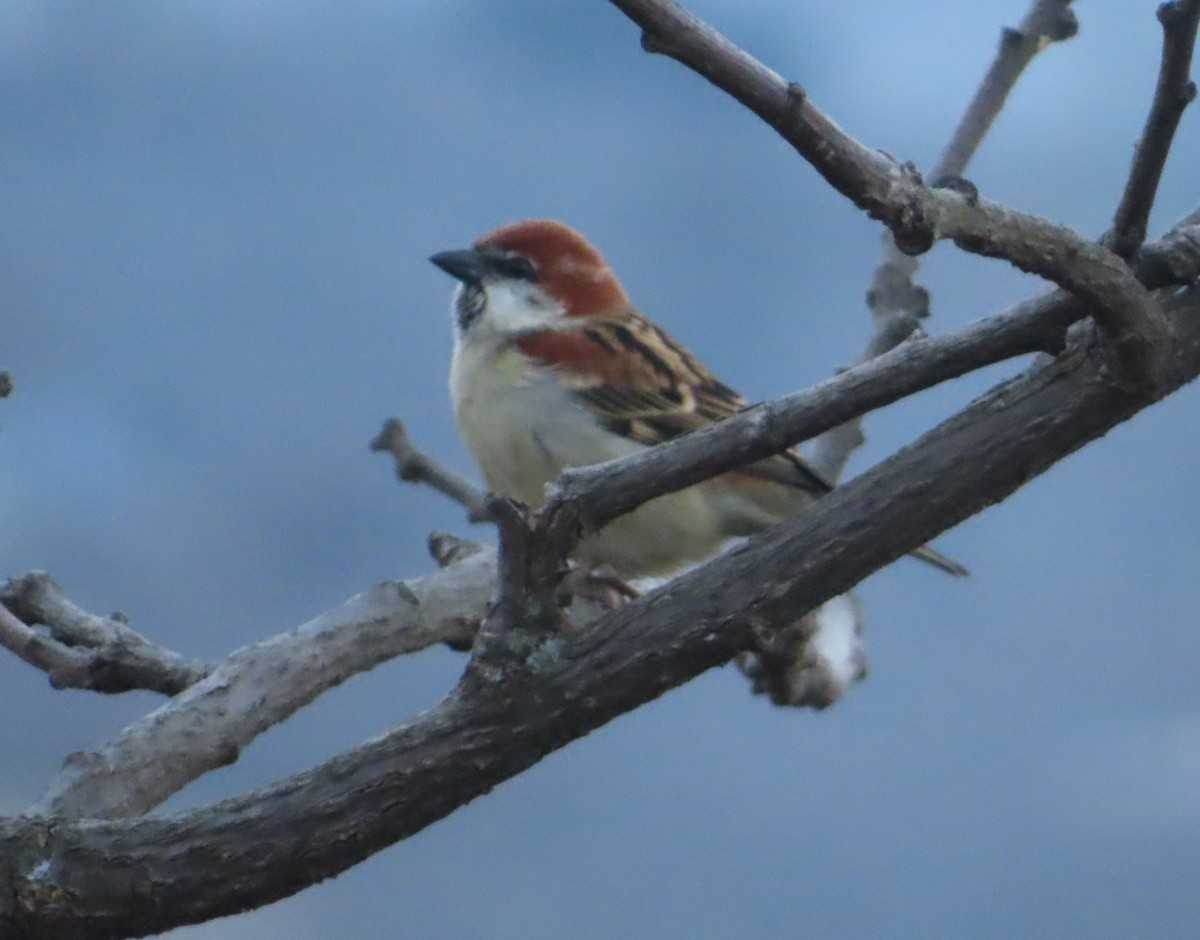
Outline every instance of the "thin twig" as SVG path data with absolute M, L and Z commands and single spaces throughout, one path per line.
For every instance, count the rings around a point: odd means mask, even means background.
M 170 696 L 177 694 L 205 677 L 212 667 L 197 660 L 190 660 L 154 643 L 127 626 L 119 616 L 105 618 L 87 612 L 71 602 L 53 580 L 39 571 L 11 580 L 0 588 L 0 606 L 11 619 L 0 633 L 0 643 L 27 662 L 46 671 L 54 688 L 76 688 L 105 693 L 120 693 L 139 688 Z M 44 625 L 45 631 L 35 630 L 30 624 Z
M 1200 0 L 1171 0 L 1158 7 L 1157 15 L 1163 29 L 1163 45 L 1159 73 L 1152 103 L 1141 138 L 1136 148 L 1132 168 L 1121 200 L 1115 213 L 1113 226 L 1104 242 L 1123 258 L 1132 258 L 1145 240 L 1149 218 L 1164 167 L 1177 129 L 1185 109 L 1196 96 L 1196 84 L 1189 79 L 1200 14 Z
M 937 183 L 949 177 L 961 176 L 1026 68 L 1038 53 L 1050 45 L 1073 37 L 1078 29 L 1078 22 L 1070 7 L 1072 0 L 1034 0 L 1018 27 L 1003 29 L 996 56 L 954 134 L 931 171 L 931 178 Z
M 1027 66 L 1043 48 L 1076 35 L 1078 23 L 1069 7 L 1072 0 L 1034 0 L 1018 28 L 1004 28 L 995 57 L 945 149 L 929 174 L 935 185 L 960 178 Z M 877 356 L 911 336 L 930 313 L 929 291 L 913 281 L 919 266 L 918 258 L 900 251 L 889 229 L 884 231 L 880 254 L 866 299 L 874 320 L 874 333 L 858 362 Z M 831 480 L 839 479 L 852 452 L 864 442 L 861 419 L 828 430 L 811 443 L 809 457 L 818 470 Z
M 464 478 L 417 449 L 412 443 L 401 420 L 396 418 L 386 420 L 379 434 L 370 443 L 371 451 L 393 454 L 397 477 L 407 482 L 427 484 L 467 509 L 468 520 L 473 523 L 494 521 L 488 509 L 486 496 Z

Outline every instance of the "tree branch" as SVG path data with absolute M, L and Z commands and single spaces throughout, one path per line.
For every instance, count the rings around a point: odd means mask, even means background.
M 53 686 L 57 688 L 73 687 L 79 684 L 78 677 L 87 674 L 92 656 L 86 652 L 75 650 L 61 644 L 25 624 L 10 612 L 6 606 L 0 603 L 0 644 L 31 665 L 47 673 Z
M 1071 0 L 1034 0 L 1017 29 L 1005 28 L 993 61 L 950 140 L 929 174 L 935 185 L 960 178 L 1022 74 L 1036 54 L 1053 43 L 1073 37 L 1079 25 L 1070 7 Z M 879 355 L 911 336 L 930 313 L 929 291 L 913 281 L 919 266 L 918 258 L 900 251 L 890 231 L 884 231 L 879 257 L 866 298 L 876 327 L 859 363 Z M 858 419 L 827 431 L 810 443 L 809 458 L 818 470 L 831 480 L 839 479 L 852 452 L 863 443 L 862 422 Z
M 610 0 L 643 29 L 642 47 L 676 59 L 740 101 L 781 134 L 832 186 L 873 217 L 887 225 L 902 252 L 918 254 L 928 250 L 937 239 L 947 238 L 968 252 L 1005 260 L 1022 270 L 1049 279 L 1083 299 L 1112 341 L 1114 365 L 1127 381 L 1151 394 L 1157 372 L 1171 342 L 1160 308 L 1115 254 L 1059 225 L 1000 206 L 954 188 L 929 188 L 910 164 L 903 164 L 854 140 L 809 101 L 802 87 L 786 81 L 671 0 Z
M 108 619 L 86 612 L 69 601 L 55 582 L 40 571 L 7 582 L 0 590 L 0 643 L 27 662 L 48 673 L 53 688 L 76 688 L 114 694 L 140 688 L 173 696 L 206 676 L 211 668 L 198 660 L 190 660 L 155 644 L 127 626 L 118 614 Z M 28 624 L 43 624 L 49 633 L 36 631 Z
M 1132 258 L 1145 240 L 1148 222 L 1163 170 L 1183 112 L 1196 96 L 1196 84 L 1190 80 L 1191 63 L 1200 17 L 1200 0 L 1171 0 L 1158 7 L 1157 16 L 1163 28 L 1163 47 L 1159 74 L 1151 107 L 1122 198 L 1116 211 L 1112 228 L 1103 241 L 1123 258 Z
M 1024 71 L 1039 52 L 1051 45 L 1074 37 L 1078 30 L 1078 22 L 1070 7 L 1072 0 L 1034 0 L 1017 28 L 1003 29 L 997 54 L 953 136 L 931 171 L 931 178 L 936 181 L 951 177 L 961 176 Z
M 888 223 L 902 247 L 918 252 L 940 236 L 1046 275 L 1076 295 L 1033 301 L 1001 323 L 986 321 L 957 336 L 965 348 L 917 347 L 919 380 L 900 368 L 893 379 L 911 384 L 956 373 L 971 356 L 1008 356 L 1003 350 L 1047 345 L 1046 324 L 1085 315 L 1092 304 L 1103 327 L 1116 341 L 1123 373 L 1148 380 L 1136 388 L 1114 381 L 1092 330 L 1078 330 L 1056 361 L 1004 384 L 903 451 L 819 502 L 801 518 L 777 527 L 600 620 L 564 631 L 527 631 L 505 658 L 476 656 L 459 686 L 440 705 L 375 741 L 256 793 L 168 818 L 78 822 L 22 817 L 0 821 L 0 940 L 97 938 L 145 934 L 258 906 L 331 876 L 433 822 L 569 742 L 731 657 L 944 530 L 1011 493 L 1058 460 L 1200 373 L 1200 295 L 1195 288 L 1166 298 L 1167 316 L 1119 262 L 1065 230 L 982 203 L 969 191 L 928 189 L 911 170 L 877 155 L 838 150 L 840 130 L 806 103 L 798 86 L 784 86 L 779 121 L 816 150 L 827 171 L 858 193 L 851 198 Z M 420 618 L 413 583 L 385 584 L 283 637 L 238 653 L 162 709 L 146 737 L 188 752 L 191 739 L 232 731 L 252 738 L 264 686 L 282 715 L 287 683 L 325 689 L 369 657 L 352 648 L 356 629 L 387 643 L 406 629 L 442 629 Z M 537 519 L 531 556 L 504 560 L 518 593 L 538 593 L 557 571 L 546 546 L 564 545 L 578 527 L 552 506 Z M 737 434 L 782 435 L 770 406 L 761 406 L 745 428 L 731 418 L 716 461 L 699 453 L 674 467 L 673 489 L 696 482 L 724 460 L 752 461 L 763 441 Z M 38 805 L 64 814 L 106 804 L 102 769 L 89 778 L 68 779 Z M 139 788 L 143 804 L 155 805 L 142 748 L 122 751 L 122 786 Z M 1178 254 L 1138 257 L 1158 277 L 1187 265 L 1197 242 L 1194 229 L 1179 231 Z M 835 391 L 857 407 L 886 396 L 866 366 Z M 755 84 L 756 62 L 729 46 L 752 76 L 747 91 L 775 109 L 778 87 Z M 808 437 L 823 419 L 804 415 L 809 401 L 796 403 L 787 431 Z M 601 495 L 579 503 L 590 525 L 626 497 Z M 525 517 L 511 516 L 504 537 L 528 551 Z M 460 585 L 442 585 L 448 604 L 478 610 Z M 609 471 L 641 473 L 658 449 Z M 678 10 L 673 4 L 613 0 L 618 6 Z M 169 773 L 177 752 L 160 752 L 156 773 Z M 872 365 L 886 370 L 908 345 Z M 529 607 L 516 605 L 507 616 L 525 619 Z M 672 41 L 646 31 L 644 45 Z M 688 454 L 688 437 L 670 446 Z M 237 754 L 237 739 L 217 760 Z M 703 41 L 725 42 L 709 30 Z
M 1066 329 L 1086 316 L 1089 309 L 1075 295 L 1054 290 L 950 334 L 914 339 L 812 387 L 774 401 L 754 405 L 710 427 L 670 440 L 640 454 L 592 466 L 566 469 L 556 483 L 545 511 L 568 516 L 583 536 L 646 502 L 774 454 L 863 414 L 940 383 L 994 363 L 1035 351 L 1060 353 Z M 1176 224 L 1161 241 L 1144 248 L 1138 273 L 1147 279 L 1147 288 L 1158 289 L 1190 284 L 1200 278 L 1200 212 L 1200 208 Z
M 1053 291 L 952 333 L 911 340 L 817 385 L 784 398 L 755 405 L 716 424 L 663 443 L 645 452 L 589 467 L 567 468 L 553 487 L 544 514 L 555 519 L 554 551 L 569 551 L 574 539 L 598 531 L 603 525 L 649 501 L 771 455 L 887 404 L 978 368 L 1035 351 L 1059 353 L 1067 327 L 1087 316 L 1088 308 L 1076 297 L 1063 291 Z M 1181 221 L 1159 242 L 1145 249 L 1145 273 L 1152 289 L 1191 283 L 1200 276 L 1200 213 L 1199 209 Z
M 1157 288 L 1190 283 L 1200 276 L 1200 208 L 1178 223 L 1157 243 L 1143 247 L 1138 254 L 1134 268 L 1140 280 L 1150 288 Z
M 201 681 L 124 730 L 97 752 L 71 754 L 59 775 L 29 812 L 72 818 L 120 817 L 147 812 L 191 781 L 211 770 L 232 763 L 254 738 L 341 682 L 400 654 L 415 652 L 440 642 L 470 643 L 485 612 L 494 585 L 496 560 L 492 551 L 439 540 L 434 548 L 453 559 L 450 566 L 418 580 L 383 582 L 293 630 L 232 653 Z
M 1050 365 L 1004 384 L 912 445 L 815 505 L 803 519 L 772 530 L 592 624 L 547 637 L 536 651 L 496 672 L 471 671 L 443 703 L 384 737 L 257 793 L 168 818 L 76 823 L 21 817 L 0 824 L 0 940 L 98 938 L 146 933 L 239 911 L 293 893 L 427 826 L 570 741 L 733 656 L 751 643 L 753 630 L 794 619 L 970 515 L 1003 498 L 1059 460 L 1149 404 L 1112 384 L 1094 342 L 1082 342 Z M 1169 306 L 1179 343 L 1168 352 L 1161 389 L 1165 393 L 1200 375 L 1200 294 L 1194 289 L 1171 299 Z
M 1039 350 L 1059 339 L 1072 319 L 1083 316 L 1082 306 L 1068 295 L 1059 294 L 1056 301 L 1030 302 L 947 335 L 914 339 L 799 393 L 750 407 L 714 425 L 679 437 L 633 456 L 592 466 L 565 469 L 554 488 L 546 511 L 574 516 L 583 536 L 646 502 L 779 452 L 839 424 L 924 389 L 991 364 Z
M 407 482 L 427 484 L 467 509 L 468 520 L 473 523 L 495 521 L 488 511 L 486 495 L 470 484 L 467 480 L 416 448 L 412 443 L 401 420 L 397 418 L 389 418 L 384 424 L 380 432 L 370 443 L 370 449 L 375 452 L 388 452 L 394 456 L 397 478 Z

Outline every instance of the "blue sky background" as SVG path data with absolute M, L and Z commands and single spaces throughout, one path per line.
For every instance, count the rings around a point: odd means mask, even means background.
M 425 259 L 513 218 L 548 214 L 576 225 L 605 251 L 636 301 L 753 400 L 796 390 L 855 359 L 870 329 L 863 303 L 879 232 L 751 115 L 675 63 L 640 52 L 637 30 L 606 2 L 304 2 L 220 0 L 91 4 L 5 0 L 0 9 L 0 356 L 18 390 L 0 406 L 0 574 L 47 568 L 81 605 L 127 612 L 136 628 L 185 653 L 208 658 L 293 626 L 378 580 L 429 571 L 423 538 L 434 527 L 488 537 L 434 492 L 400 486 L 367 443 L 387 415 L 403 415 L 420 445 L 467 472 L 446 396 L 450 282 Z M 455 815 L 338 878 L 260 912 L 172 934 L 181 938 L 736 938 L 745 936 L 1191 938 L 1200 934 L 1200 502 L 1196 494 L 1198 389 L 1186 389 L 937 542 L 975 571 L 960 583 L 905 560 L 865 583 L 872 677 L 826 714 L 772 710 L 730 669 L 717 671 L 574 744 Z M 991 57 L 1001 26 L 1018 23 L 1026 3 L 703 1 L 691 7 L 790 79 L 864 142 L 927 166 L 933 161 Z M 986 195 L 1099 235 L 1115 206 L 1153 86 L 1160 39 L 1152 2 L 1080 2 L 1081 36 L 1035 62 L 968 175 Z M 173 810 L 245 790 L 316 763 L 428 706 L 456 681 L 463 658 L 437 649 L 349 682 L 174 799 Z M 37 797 L 68 751 L 98 746 L 157 701 L 52 691 L 39 672 L 0 655 L 0 812 L 18 812 Z M 1035 280 L 941 245 L 923 261 L 941 332 L 1028 297 Z M 916 436 L 1012 369 L 992 369 L 873 415 L 854 473 Z M 1152 225 L 1157 232 L 1199 203 L 1200 114 L 1187 114 Z

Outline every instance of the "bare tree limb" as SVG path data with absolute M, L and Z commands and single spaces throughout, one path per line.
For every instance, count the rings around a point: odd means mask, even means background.
M 1034 0 L 1018 27 L 1003 30 L 995 58 L 948 143 L 929 174 L 935 185 L 961 177 L 1022 74 L 1037 54 L 1052 43 L 1069 39 L 1076 34 L 1079 25 L 1070 7 L 1072 0 Z M 911 336 L 931 311 L 928 290 L 913 281 L 919 266 L 918 258 L 900 251 L 890 231 L 883 232 L 880 256 L 866 298 L 874 320 L 874 333 L 859 363 L 879 355 Z M 861 418 L 826 431 L 811 443 L 808 456 L 817 469 L 831 480 L 839 479 L 852 452 L 864 442 Z
M 1196 96 L 1196 84 L 1190 80 L 1191 63 L 1200 17 L 1200 0 L 1171 0 L 1158 7 L 1157 16 L 1163 28 L 1163 47 L 1159 74 L 1151 107 L 1141 139 L 1137 146 L 1132 168 L 1121 200 L 1116 211 L 1112 228 L 1104 242 L 1123 258 L 1132 258 L 1145 240 L 1149 217 L 1174 136 L 1184 111 Z
M 55 582 L 40 571 L 7 582 L 0 589 L 0 623 L 0 644 L 47 673 L 54 688 L 77 688 L 112 694 L 140 688 L 173 696 L 203 678 L 211 671 L 209 666 L 158 646 L 127 626 L 119 616 L 105 618 L 86 612 L 69 601 Z M 37 631 L 27 624 L 44 624 L 46 632 Z
M 610 0 L 643 29 L 642 44 L 648 51 L 663 53 L 689 67 L 751 109 L 786 139 L 832 186 L 873 217 L 888 225 L 901 251 L 918 254 L 928 250 L 937 239 L 948 238 L 965 251 L 1005 260 L 1022 270 L 1048 279 L 1084 299 L 1111 340 L 1114 366 L 1125 380 L 1152 393 L 1155 377 L 1172 339 L 1157 303 L 1135 279 L 1119 257 L 1065 227 L 988 202 L 970 192 L 925 186 L 915 168 L 861 145 L 811 103 L 801 86 L 786 81 L 671 0 Z
M 467 509 L 468 520 L 473 523 L 494 521 L 488 510 L 486 496 L 466 480 L 431 457 L 418 450 L 412 443 L 401 420 L 395 417 L 386 421 L 378 435 L 370 442 L 371 451 L 392 453 L 398 478 L 407 482 L 427 484 Z
M 522 660 L 510 659 L 501 670 L 471 669 L 448 699 L 387 735 L 260 792 L 171 817 L 76 823 L 23 816 L 0 822 L 0 940 L 73 940 L 138 935 L 235 912 L 293 893 L 411 835 L 562 746 L 749 647 L 754 630 L 787 623 L 968 516 L 1003 498 L 1059 460 L 1146 406 L 1148 400 L 1111 383 L 1097 345 L 1085 339 L 1049 365 L 1004 384 L 912 445 L 816 504 L 803 520 L 778 527 L 587 626 L 548 636 Z M 1160 391 L 1164 394 L 1200 375 L 1200 294 L 1192 289 L 1167 303 L 1179 342 L 1169 351 Z
M 1072 0 L 1034 0 L 1017 28 L 1004 28 L 996 56 L 952 138 L 931 171 L 931 177 L 935 182 L 946 177 L 961 176 L 1024 71 L 1037 54 L 1051 44 L 1072 38 L 1078 32 L 1078 22 L 1070 7 Z
M 725 431 L 731 441 L 743 434 L 755 435 L 755 422 L 774 432 L 756 446 L 776 449 L 813 433 L 804 427 L 820 427 L 821 421 L 812 422 L 817 411 L 826 412 L 825 422 L 855 409 L 871 407 L 870 401 L 887 401 L 937 380 L 939 374 L 945 377 L 962 373 L 981 364 L 1040 347 L 1058 335 L 1069 321 L 1083 315 L 1083 308 L 1076 299 L 1057 295 L 1024 304 L 1014 312 L 976 325 L 959 335 L 910 343 L 896 355 L 861 372 L 856 370 L 830 381 L 829 385 L 797 396 L 791 412 L 787 402 L 734 418 L 731 428 L 738 428 L 737 422 L 750 422 L 739 430 Z M 637 501 L 650 497 L 654 490 L 638 489 L 638 476 L 658 481 L 672 476 L 676 488 L 714 473 L 721 460 L 731 460 L 728 452 L 715 463 L 690 438 L 651 452 L 645 470 L 635 470 L 633 476 L 621 482 L 620 469 L 610 478 L 616 490 L 632 484 Z M 123 776 L 127 767 L 136 774 L 138 747 L 123 746 L 123 739 L 106 748 L 100 760 L 81 758 L 67 773 L 77 781 L 59 780 L 53 789 L 62 791 L 59 804 L 51 793 L 38 805 L 69 807 L 70 793 L 84 793 L 102 777 Z M 626 511 L 603 492 L 603 482 L 613 471 L 607 468 L 596 476 L 601 492 L 588 497 L 588 481 L 571 485 L 569 473 L 566 485 L 569 496 L 594 499 L 596 507 L 586 519 L 596 525 L 606 514 Z M 143 791 L 139 799 L 151 806 L 213 765 L 208 758 L 192 766 L 171 785 Z M 1174 277 L 1185 281 L 1195 276 L 1200 256 L 1184 253 L 1172 269 Z M 1187 220 L 1173 230 L 1178 244 L 1195 245 L 1195 221 Z M 688 454 L 701 456 L 708 464 L 696 464 L 695 479 L 679 475 L 676 459 L 693 459 Z M 84 795 L 78 802 L 100 808 L 77 811 L 87 815 L 102 815 L 115 810 Z M 882 387 L 896 380 L 899 373 L 916 369 L 895 391 L 883 394 Z M 199 695 L 189 706 L 203 713 L 211 700 Z M 443 640 L 469 641 L 473 625 L 457 636 L 439 636 Z M 171 751 L 167 740 L 148 753 L 158 756 Z M 752 460 L 758 451 L 741 450 L 737 462 Z M 838 404 L 820 398 L 824 394 L 849 396 Z M 284 715 L 291 712 L 285 706 L 272 714 Z M 680 447 L 680 453 L 670 456 L 673 447 Z M 130 729 L 131 738 L 137 740 L 136 729 Z M 227 735 L 224 728 L 216 729 L 221 736 Z M 1164 251 L 1176 249 L 1165 245 Z
M 513 630 L 523 630 L 536 634 L 555 631 L 562 621 L 557 586 L 566 570 L 565 553 L 557 557 L 536 550 L 537 546 L 531 538 L 531 513 L 523 503 L 504 497 L 495 497 L 488 505 L 496 520 L 499 532 L 498 590 L 495 605 L 481 632 L 484 643 L 479 655 L 492 659 L 497 651 L 493 642 L 498 638 L 506 646 L 511 644 Z
M 207 771 L 232 763 L 254 738 L 338 684 L 391 658 L 442 642 L 469 643 L 477 629 L 495 584 L 495 553 L 460 542 L 448 548 L 443 539 L 438 545 L 456 555 L 452 565 L 421 579 L 384 582 L 289 632 L 234 652 L 203 679 L 129 727 L 97 752 L 71 754 L 60 774 L 29 812 L 69 818 L 108 818 L 145 813 Z
M 98 938 L 146 934 L 260 905 L 330 876 L 434 822 L 572 740 L 728 659 L 956 523 L 1000 500 L 1068 454 L 1200 373 L 1200 295 L 1195 288 L 1165 296 L 1161 337 L 1156 332 L 1157 303 L 1111 253 L 1097 253 L 1068 231 L 979 202 L 970 191 L 929 189 L 908 169 L 887 161 L 860 163 L 834 134 L 814 135 L 799 86 L 784 86 L 780 121 L 825 154 L 826 166 L 913 251 L 942 236 L 1043 274 L 1073 292 L 1071 297 L 1040 298 L 999 322 L 978 323 L 959 349 L 925 347 L 919 382 L 960 369 L 969 358 L 1049 345 L 1045 327 L 1096 312 L 1125 375 L 1146 380 L 1135 385 L 1112 380 L 1109 355 L 1090 326 L 1075 331 L 1056 361 L 1005 383 L 904 450 L 816 504 L 803 518 L 778 526 L 608 616 L 561 631 L 527 623 L 542 602 L 547 619 L 560 616 L 550 587 L 561 567 L 554 553 L 584 524 L 598 524 L 627 497 L 593 494 L 568 513 L 563 495 L 533 520 L 518 512 L 502 515 L 505 577 L 517 602 L 497 605 L 495 640 L 510 640 L 497 657 L 484 637 L 460 685 L 438 706 L 381 738 L 259 792 L 168 818 L 76 821 L 25 816 L 0 821 L 0 940 Z M 158 754 L 158 773 L 182 751 L 202 773 L 213 756 L 190 751 L 190 738 L 234 733 L 227 760 L 257 732 L 244 714 L 271 707 L 286 715 L 287 682 L 318 691 L 368 658 L 351 641 L 421 629 L 444 640 L 443 625 L 421 620 L 415 588 L 419 582 L 389 582 L 285 636 L 238 653 L 158 712 L 144 739 L 173 747 Z M 738 433 L 782 436 L 768 405 L 747 426 L 725 433 L 717 460 L 698 453 L 673 465 L 670 487 L 686 486 L 706 458 L 704 477 L 723 461 L 747 462 L 763 442 Z M 104 769 L 63 776 L 37 809 L 87 815 L 112 800 L 111 814 L 137 811 L 103 790 Z M 123 786 L 134 786 L 146 808 L 156 800 L 143 749 L 132 745 L 120 753 Z M 1155 277 L 1187 267 L 1196 235 L 1184 228 L 1169 259 L 1138 254 Z M 854 369 L 837 392 L 857 407 L 886 396 Z M 441 584 L 449 605 L 468 610 L 460 640 L 471 634 L 479 605 L 464 596 L 466 586 Z M 810 401 L 798 404 L 787 431 L 806 437 L 823 419 L 803 415 Z M 444 543 L 439 555 L 462 555 L 455 568 L 468 568 L 482 556 Z M 647 456 L 606 469 L 636 474 L 656 458 Z M 747 93 L 771 104 L 778 89 L 754 84 Z M 472 571 L 491 588 L 495 560 Z M 679 9 L 670 4 L 613 0 L 620 6 Z M 750 72 L 762 67 L 734 48 Z M 264 687 L 273 692 L 268 707 L 258 696 Z M 272 672 L 288 674 L 273 689 Z M 632 499 L 649 498 L 648 483 Z
M 1031 302 L 949 334 L 914 339 L 799 393 L 749 407 L 717 424 L 668 441 L 636 456 L 564 471 L 554 488 L 546 511 L 576 516 L 585 535 L 652 499 L 774 454 L 846 421 L 938 383 L 994 363 L 1042 349 L 1059 339 L 1072 318 L 1083 317 L 1083 307 L 1067 295 L 1059 295 L 1059 302 Z

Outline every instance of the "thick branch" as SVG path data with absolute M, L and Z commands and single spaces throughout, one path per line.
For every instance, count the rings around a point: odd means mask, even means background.
M 1131 258 L 1145 241 L 1149 217 L 1168 155 L 1184 110 L 1196 96 L 1196 86 L 1190 79 L 1191 62 L 1200 18 L 1200 0 L 1171 0 L 1159 6 L 1157 14 L 1164 31 L 1163 48 L 1159 73 L 1153 100 L 1121 201 L 1116 211 L 1113 226 L 1105 241 L 1120 257 Z
M 955 523 L 1001 499 L 1062 458 L 1147 405 L 1145 397 L 1131 396 L 1105 378 L 1105 361 L 1090 342 L 1043 368 L 1006 383 L 908 448 L 815 505 L 803 519 L 770 531 L 595 623 L 549 637 L 536 652 L 499 673 L 473 670 L 442 704 L 386 736 L 267 790 L 170 818 L 76 824 L 19 817 L 0 826 L 0 858 L 6 860 L 0 897 L 0 938 L 70 940 L 146 933 L 254 907 L 336 873 L 437 820 L 575 738 L 733 656 L 749 644 L 753 630 L 789 622 Z M 1200 374 L 1200 296 L 1194 291 L 1172 300 L 1178 340 L 1165 366 L 1162 389 L 1171 391 Z
M 610 0 L 643 29 L 643 47 L 676 59 L 740 101 L 780 133 L 831 185 L 874 218 L 888 226 L 903 252 L 924 253 L 938 238 L 949 238 L 966 251 L 1008 261 L 1020 269 L 1047 278 L 1085 300 L 1113 340 L 1115 364 L 1130 382 L 1151 386 L 1171 340 L 1160 309 L 1117 256 L 1062 226 L 996 205 L 954 188 L 927 188 L 914 168 L 858 143 L 809 101 L 802 87 L 786 81 L 671 0 Z

